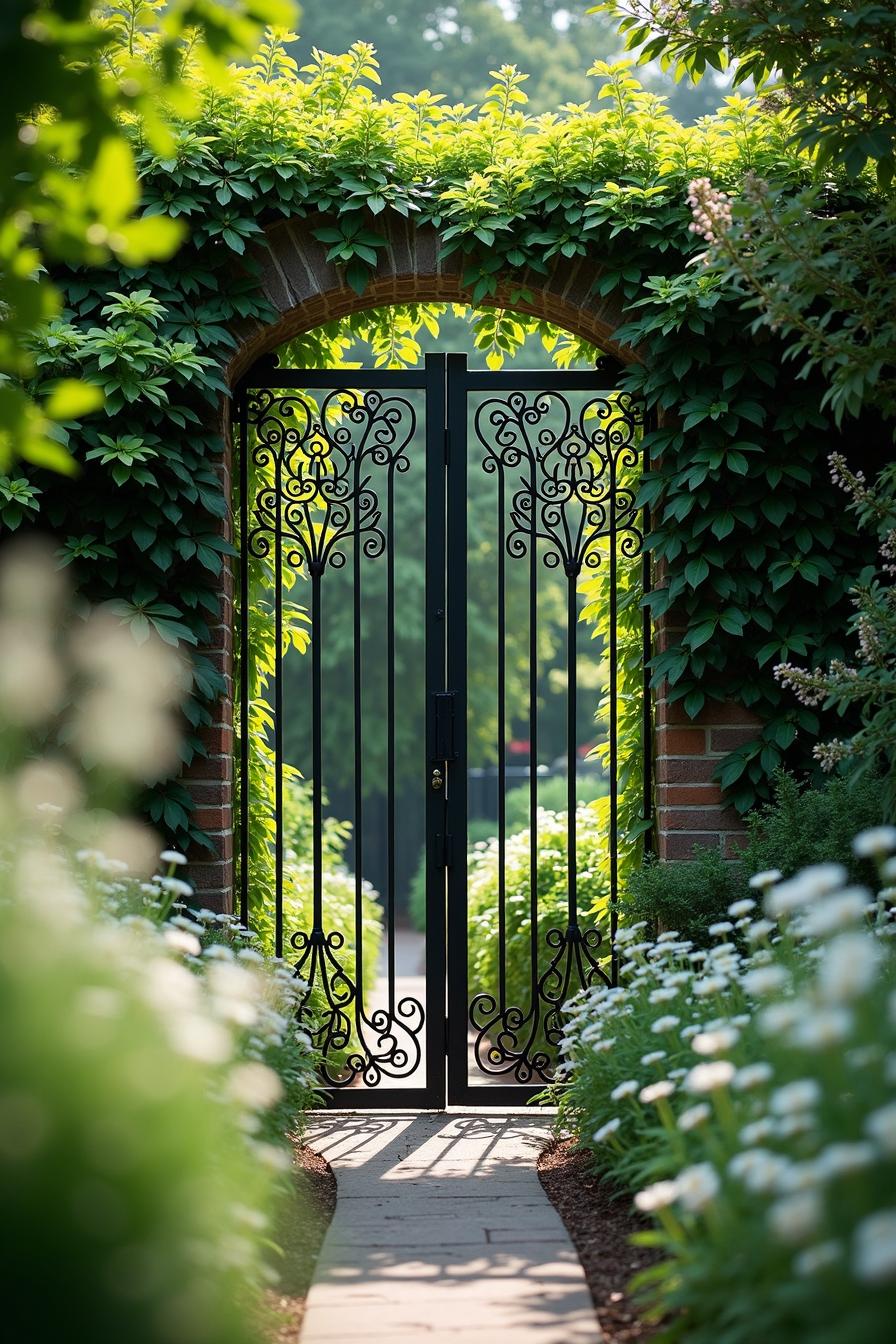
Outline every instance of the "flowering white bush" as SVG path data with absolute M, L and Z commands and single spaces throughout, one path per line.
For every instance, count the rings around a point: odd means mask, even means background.
M 110 811 L 132 782 L 155 776 L 177 744 L 176 710 L 184 665 L 156 641 L 147 659 L 108 611 L 79 625 L 69 618 L 57 576 L 40 551 L 21 551 L 0 570 L 0 1005 L 4 1029 L 0 1058 L 0 1254 L 4 1267 L 4 1322 L 11 1337 L 45 1344 L 72 1337 L 108 1344 L 250 1344 L 258 1338 L 259 1291 L 271 1278 L 272 1219 L 291 1164 L 283 1132 L 298 1125 L 314 1094 L 315 1052 L 294 1019 L 301 986 L 286 966 L 266 960 L 230 916 L 188 909 L 183 855 L 163 850 L 162 871 L 153 873 L 159 842 L 147 826 Z
M 670 931 L 649 942 L 637 926 L 619 932 L 620 985 L 587 990 L 569 1002 L 561 1115 L 594 1150 L 596 1163 L 635 1190 L 635 1205 L 658 1220 L 651 1239 L 666 1251 L 666 1262 L 646 1275 L 640 1286 L 653 1311 L 674 1313 L 670 1336 L 698 1344 L 745 1344 L 755 1340 L 843 1344 L 887 1338 L 896 1302 L 896 922 L 892 916 L 896 893 L 896 828 L 883 826 L 856 837 L 856 853 L 877 859 L 885 886 L 878 892 L 846 884 L 846 872 L 837 864 L 815 865 L 786 882 L 773 870 L 753 879 L 755 898 L 740 899 L 714 930 L 715 944 L 702 950 Z

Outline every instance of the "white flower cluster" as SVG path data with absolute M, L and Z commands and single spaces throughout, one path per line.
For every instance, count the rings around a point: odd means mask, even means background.
M 730 1208 L 731 1235 L 784 1249 L 783 1271 L 794 1282 L 836 1272 L 859 1294 L 862 1285 L 896 1284 L 896 959 L 893 952 L 896 827 L 884 826 L 860 834 L 853 845 L 857 856 L 877 861 L 885 884 L 877 895 L 850 884 L 843 867 L 822 863 L 785 881 L 778 871 L 759 874 L 751 884 L 758 897 L 737 901 L 709 931 L 714 943 L 700 949 L 670 930 L 649 941 L 641 924 L 619 930 L 620 985 L 584 990 L 566 1005 L 568 1022 L 563 1063 L 572 1113 L 592 1120 L 586 1131 L 604 1166 L 663 1173 L 635 1195 L 637 1209 L 658 1215 L 673 1246 L 701 1235 L 718 1238 Z M 644 1050 L 659 1035 L 663 1050 Z M 713 1205 L 720 1214 L 699 1219 Z
M 81 850 L 75 855 L 94 899 L 98 899 L 109 925 L 127 930 L 139 952 L 133 967 L 143 996 L 162 1016 L 171 1046 L 179 1053 L 206 1064 L 230 1068 L 222 1092 L 243 1109 L 246 1132 L 257 1132 L 261 1115 L 282 1100 L 285 1086 L 312 1095 L 317 1083 L 315 1057 L 310 1037 L 295 1021 L 307 986 L 284 961 L 266 957 L 254 946 L 259 939 L 232 914 L 186 907 L 185 901 L 194 895 L 191 885 L 171 872 L 187 863 L 183 855 L 173 850 L 162 851 L 160 861 L 170 872 L 155 874 L 147 883 L 128 878 L 127 865 L 95 850 Z

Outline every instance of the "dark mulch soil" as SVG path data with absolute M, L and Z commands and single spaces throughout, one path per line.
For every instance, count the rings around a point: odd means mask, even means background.
M 631 1197 L 592 1171 L 592 1157 L 589 1150 L 576 1148 L 572 1141 L 555 1139 L 543 1150 L 538 1163 L 538 1173 L 544 1189 L 563 1220 L 581 1260 L 604 1339 L 610 1344 L 639 1344 L 650 1339 L 659 1327 L 642 1320 L 626 1290 L 633 1275 L 662 1258 L 655 1249 L 629 1245 L 632 1234 L 650 1225 L 632 1209 Z
M 336 1179 L 326 1160 L 295 1138 L 294 1196 L 286 1201 L 276 1231 L 275 1240 L 285 1254 L 276 1260 L 281 1282 L 265 1296 L 269 1317 L 268 1338 L 272 1344 L 296 1344 L 300 1332 L 306 1299 L 325 1234 L 336 1205 Z

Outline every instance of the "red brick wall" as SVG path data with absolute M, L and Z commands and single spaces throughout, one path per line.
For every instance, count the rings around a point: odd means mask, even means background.
M 284 221 L 267 232 L 267 246 L 257 250 L 262 288 L 278 315 L 271 323 L 246 322 L 236 331 L 240 345 L 226 372 L 231 385 L 262 355 L 299 334 L 358 310 L 407 301 L 471 303 L 471 295 L 463 284 L 461 255 L 440 258 L 436 232 L 398 218 L 385 225 L 387 242 L 371 284 L 362 300 L 349 288 L 336 268 L 326 262 L 326 251 L 310 234 L 320 221 Z M 656 727 L 658 846 L 661 858 L 689 857 L 693 843 L 724 843 L 726 853 L 732 852 L 740 828 L 710 778 L 717 759 L 752 732 L 753 717 L 731 705 L 707 713 L 694 725 L 662 698 L 658 702 Z M 228 690 L 203 738 L 208 755 L 197 759 L 183 777 L 198 804 L 197 823 L 210 832 L 215 852 L 196 850 L 190 857 L 190 876 L 204 905 L 231 910 L 234 897 L 233 824 L 233 572 L 228 570 L 223 578 L 219 617 L 208 652 L 225 677 Z M 613 294 L 597 297 L 590 291 L 601 268 L 590 259 L 558 260 L 546 277 L 526 271 L 501 276 L 492 304 L 504 304 L 553 322 L 629 362 L 637 358 L 636 352 L 615 346 L 611 334 L 621 321 L 620 300 Z M 225 406 L 224 432 L 228 446 L 221 481 L 229 496 L 231 485 L 230 437 Z M 231 523 L 225 519 L 221 532 L 230 539 Z M 532 299 L 520 299 L 519 289 L 529 290 Z

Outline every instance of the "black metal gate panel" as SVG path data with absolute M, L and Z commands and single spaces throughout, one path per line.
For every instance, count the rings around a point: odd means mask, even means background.
M 331 1103 L 351 1109 L 523 1104 L 550 1082 L 562 1033 L 562 1004 L 580 987 L 613 980 L 618 863 L 617 570 L 642 556 L 643 526 L 632 488 L 641 465 L 641 410 L 600 371 L 473 371 L 462 356 L 429 355 L 419 370 L 295 370 L 260 361 L 236 391 L 235 410 L 239 429 L 238 880 L 241 919 L 262 931 L 308 987 L 302 1014 L 322 1053 L 322 1080 Z M 583 578 L 601 573 L 607 604 L 605 768 L 599 777 L 580 761 L 595 707 L 594 659 L 582 646 Z M 599 879 L 579 861 L 577 802 L 584 777 L 603 790 L 605 859 Z M 417 880 L 417 934 L 407 929 L 408 854 L 422 853 Z M 547 813 L 539 803 L 547 780 L 563 781 L 561 805 Z M 650 809 L 649 720 L 644 700 L 644 809 Z M 470 834 L 491 826 L 493 835 L 468 862 Z M 329 814 L 349 817 L 352 834 L 341 832 Z M 373 896 L 365 874 L 375 871 L 380 895 Z

